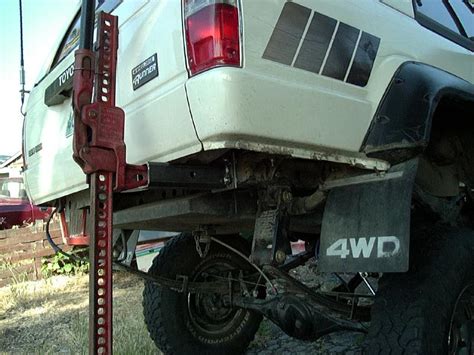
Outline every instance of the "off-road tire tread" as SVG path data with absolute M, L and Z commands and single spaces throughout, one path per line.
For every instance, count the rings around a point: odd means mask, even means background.
M 143 294 L 143 309 L 146 326 L 151 338 L 162 352 L 166 354 L 172 354 L 171 347 L 164 329 L 161 304 L 161 298 L 162 294 L 159 289 L 152 287 L 149 283 L 145 283 Z M 179 243 L 187 236 L 182 234 L 170 239 L 160 251 L 159 257 L 155 257 L 148 272 L 152 274 L 155 270 L 159 270 L 166 260 L 170 253 L 174 252 L 174 249 L 179 247 Z M 149 321 L 151 318 L 153 321 Z
M 381 278 L 375 302 L 372 308 L 372 323 L 365 343 L 364 354 L 432 354 L 443 353 L 446 345 L 447 331 L 452 312 L 451 308 L 463 286 L 470 282 L 474 281 L 474 276 L 470 274 L 474 268 L 474 233 L 470 230 L 437 226 L 417 231 L 414 235 L 410 272 L 403 274 L 386 274 Z

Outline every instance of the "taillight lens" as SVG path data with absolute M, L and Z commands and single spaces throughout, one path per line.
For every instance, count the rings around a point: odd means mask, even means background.
M 187 56 L 189 71 L 190 69 L 191 76 L 211 68 L 219 66 L 241 66 L 240 41 L 240 28 L 238 0 L 183 0 Z

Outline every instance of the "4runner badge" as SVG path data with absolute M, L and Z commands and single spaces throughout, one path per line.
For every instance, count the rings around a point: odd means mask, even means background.
M 137 90 L 137 89 L 158 76 L 159 72 L 158 71 L 158 67 L 157 54 L 155 53 L 150 57 L 145 60 L 137 66 L 131 70 L 133 90 Z

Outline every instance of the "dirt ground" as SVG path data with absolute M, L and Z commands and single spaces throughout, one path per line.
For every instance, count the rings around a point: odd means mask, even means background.
M 43 281 L 18 283 L 0 289 L 0 353 L 17 354 L 86 354 L 88 350 L 87 328 L 88 324 L 88 276 L 56 276 Z M 150 339 L 144 325 L 141 302 L 143 282 L 136 277 L 117 272 L 114 276 L 114 353 L 119 354 L 158 354 L 159 352 Z M 269 321 L 263 321 L 254 341 L 249 348 L 247 354 L 337 354 L 358 353 L 359 345 L 364 337 L 358 333 L 338 333 L 327 336 L 314 343 L 303 342 L 288 337 Z

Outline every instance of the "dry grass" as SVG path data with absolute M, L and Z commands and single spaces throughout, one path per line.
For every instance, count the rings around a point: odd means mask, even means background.
M 88 354 L 88 276 L 57 276 L 46 280 L 33 282 L 18 282 L 8 287 L 0 288 L 0 354 Z M 150 339 L 144 323 L 141 303 L 142 299 L 143 281 L 128 274 L 114 273 L 114 350 L 116 354 L 160 354 Z M 361 334 L 340 334 L 323 338 L 313 343 L 304 342 L 292 339 L 268 321 L 263 321 L 255 339 L 249 348 L 247 354 L 276 354 L 305 353 L 323 354 L 344 353 L 346 349 L 356 349 Z
M 78 276 L 72 277 L 58 276 L 38 282 L 20 282 L 0 289 L 0 353 L 25 354 L 50 354 L 54 353 L 77 354 L 88 354 L 88 276 Z M 141 301 L 143 282 L 131 276 L 118 273 L 114 275 L 114 353 L 119 354 L 155 354 L 159 353 L 148 335 L 143 320 Z

